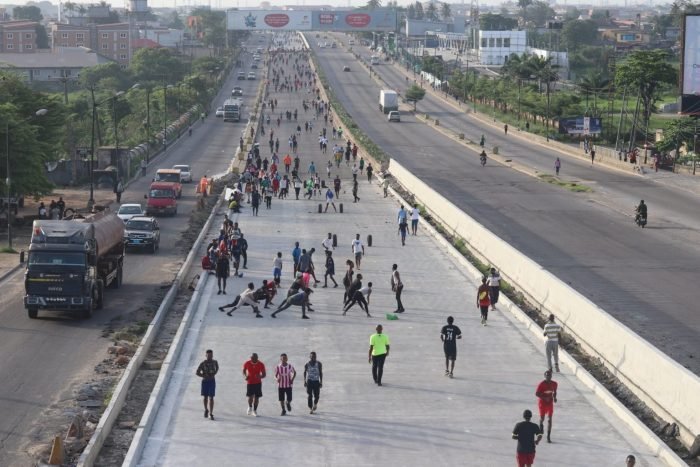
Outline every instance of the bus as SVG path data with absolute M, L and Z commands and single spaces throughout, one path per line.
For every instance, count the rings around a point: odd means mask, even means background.
M 223 121 L 227 122 L 229 121 L 236 122 L 240 121 L 241 103 L 241 99 L 227 99 L 224 103 L 223 107 L 224 109 Z

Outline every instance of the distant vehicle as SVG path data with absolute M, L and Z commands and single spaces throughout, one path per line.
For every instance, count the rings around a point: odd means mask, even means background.
M 217 108 L 215 112 L 215 116 L 216 118 L 220 118 L 224 116 L 224 109 L 222 106 Z
M 355 45 L 355 43 L 354 39 L 350 39 L 348 42 L 348 44 L 352 46 L 353 45 Z
M 153 216 L 157 214 L 170 214 L 174 216 L 177 214 L 177 199 L 174 184 L 165 182 L 155 182 L 151 184 L 148 194 L 143 197 L 147 199 L 146 212 L 146 216 Z
M 261 59 L 262 58 L 258 55 L 254 55 L 253 57 L 253 61 L 255 62 L 259 62 Z
M 375 55 L 372 55 L 370 61 L 370 62 L 372 65 L 376 65 L 380 63 L 379 56 Z
M 400 116 L 400 112 L 398 111 L 390 111 L 388 115 L 388 121 L 391 122 L 399 122 L 401 121 Z
M 133 217 L 143 215 L 144 212 L 142 206 L 139 204 L 122 204 L 117 212 L 118 217 L 123 221 L 126 222 Z
M 331 48 L 337 48 L 337 45 L 334 41 L 331 45 Z
M 345 65 L 347 66 L 343 66 L 343 70 L 344 72 L 348 72 L 351 71 L 349 66 Z
M 83 319 L 91 317 L 94 310 L 103 308 L 105 288 L 119 288 L 122 283 L 124 254 L 124 222 L 114 213 L 103 211 L 86 217 L 76 217 L 71 220 L 34 220 L 25 276 L 25 289 L 24 304 L 30 319 L 37 319 L 39 309 L 77 311 Z
M 241 102 L 240 98 L 232 98 L 225 100 L 223 108 L 223 118 L 224 122 L 230 122 L 228 121 L 236 122 L 240 121 L 241 115 Z
M 191 172 L 190 167 L 189 165 L 174 165 L 173 168 L 175 170 L 180 170 L 180 177 L 182 182 L 185 183 L 191 183 L 192 181 L 192 176 Z
M 181 171 L 176 169 L 158 169 L 152 182 L 163 182 L 172 183 L 175 190 L 177 198 L 181 198 L 182 194 L 182 188 Z
M 258 64 L 255 62 L 254 61 L 251 65 L 251 69 L 258 69 Z
M 247 79 L 250 80 L 255 80 L 256 78 L 256 73 L 252 71 L 248 73 Z
M 241 87 L 236 86 L 236 87 L 233 88 L 231 95 L 233 97 L 239 96 L 243 96 L 243 91 Z
M 391 90 L 380 90 L 379 104 L 379 108 L 383 113 L 387 114 L 392 111 L 398 111 L 398 95 L 395 91 Z
M 239 80 L 245 80 L 246 78 L 245 72 L 241 71 L 239 73 L 238 71 L 237 78 Z
M 263 49 L 260 47 L 258 47 L 256 51 L 258 53 L 256 54 L 261 54 L 263 53 Z M 262 41 L 262 39 L 258 40 L 261 41 Z
M 319 48 L 325 48 L 325 43 L 323 43 L 319 42 L 318 45 Z
M 160 231 L 158 223 L 154 217 L 142 216 L 137 216 L 129 220 L 125 225 L 124 240 L 125 248 L 129 247 L 148 248 L 153 255 L 159 249 L 160 235 Z
M 315 36 L 315 38 L 320 38 L 320 34 L 317 33 Z

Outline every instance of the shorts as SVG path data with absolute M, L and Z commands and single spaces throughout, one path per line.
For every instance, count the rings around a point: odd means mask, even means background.
M 273 277 L 277 277 L 281 276 L 281 269 L 279 268 L 274 268 L 273 271 Z
M 287 387 L 289 388 L 278 388 L 278 400 L 281 402 L 285 401 L 285 397 L 286 395 L 286 400 L 290 402 L 292 401 L 292 387 Z
M 247 388 L 246 395 L 247 397 L 251 397 L 255 396 L 255 397 L 259 398 L 263 396 L 262 391 L 262 386 L 261 382 L 256 384 L 247 384 Z
M 355 253 L 355 256 L 356 262 L 361 260 L 362 256 L 362 253 Z
M 203 379 L 201 382 L 201 396 L 206 397 L 215 397 L 216 383 L 214 379 Z
M 516 453 L 516 459 L 519 467 L 522 467 L 529 464 L 533 464 L 534 462 L 535 456 L 535 452 L 531 452 L 533 453 Z
M 456 347 L 453 348 L 447 347 L 444 348 L 445 357 L 449 360 L 456 360 L 457 355 L 457 351 Z
M 540 399 L 539 401 L 538 399 L 538 409 L 539 407 L 540 418 L 544 418 L 547 415 L 551 417 L 553 414 L 554 409 L 554 405 L 553 401 L 551 402 L 545 402 Z

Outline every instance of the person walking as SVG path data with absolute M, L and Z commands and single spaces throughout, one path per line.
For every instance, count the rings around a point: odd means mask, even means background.
M 335 207 L 334 200 L 334 194 L 330 187 L 328 187 L 325 194 L 326 204 L 325 208 L 324 213 L 328 211 L 329 204 L 333 206 L 334 212 L 337 212 L 336 205 Z
M 372 282 L 368 282 L 366 286 L 360 288 L 354 291 L 353 295 L 349 299 L 348 303 L 346 303 L 343 313 L 344 317 L 350 308 L 356 304 L 359 304 L 360 308 L 365 311 L 367 317 L 371 317 L 368 308 L 369 303 L 372 290 Z M 358 274 L 358 279 L 362 277 Z
M 445 356 L 445 376 L 453 377 L 454 366 L 457 354 L 457 350 L 456 339 L 462 339 L 462 334 L 460 328 L 454 324 L 454 318 L 450 315 L 447 319 L 447 325 L 443 326 L 441 330 L 441 338 L 443 345 Z
M 291 412 L 292 410 L 291 404 L 292 400 L 292 388 L 294 380 L 296 377 L 296 371 L 292 365 L 288 363 L 288 357 L 286 353 L 282 353 L 280 357 L 280 364 L 277 365 L 275 369 L 275 378 L 278 384 L 278 398 L 281 408 L 281 416 L 285 416 L 288 411 Z
M 228 256 L 225 251 L 218 251 L 218 257 L 216 263 L 216 273 L 218 290 L 217 295 L 226 294 L 226 289 L 227 279 L 230 274 L 230 265 L 229 261 Z
M 306 387 L 308 398 L 307 403 L 310 410 L 310 414 L 313 414 L 317 409 L 320 396 L 320 390 L 322 387 L 323 376 L 322 363 L 317 360 L 317 355 L 315 351 L 311 351 L 310 354 L 309 360 L 304 367 L 304 386 Z
M 302 319 L 310 319 L 306 314 L 306 310 L 309 305 L 309 295 L 313 292 L 310 288 L 306 287 L 303 291 L 300 291 L 292 295 L 287 297 L 271 315 L 272 318 L 276 318 L 277 314 L 294 305 L 296 306 L 300 306 L 302 310 Z M 309 307 L 309 311 L 312 311 Z
M 204 417 L 214 420 L 214 416 L 213 412 L 214 408 L 214 401 L 216 385 L 215 377 L 218 372 L 219 368 L 218 362 L 213 359 L 213 350 L 210 349 L 205 352 L 206 358 L 199 365 L 196 371 L 196 376 L 202 378 L 201 385 L 201 396 L 203 397 L 204 409 Z
M 218 309 L 223 312 L 227 307 L 232 309 L 226 313 L 230 318 L 235 310 L 245 305 L 252 306 L 257 319 L 264 317 L 259 313 L 258 303 L 254 297 L 255 288 L 254 283 L 251 282 L 243 292 L 230 304 L 224 305 Z
M 357 269 L 360 270 L 361 268 L 361 263 L 362 257 L 365 252 L 364 246 L 360 238 L 360 234 L 358 233 L 355 238 L 352 242 L 352 251 L 354 255 L 355 259 L 355 264 L 357 265 Z
M 494 310 L 499 298 L 501 277 L 495 268 L 490 268 L 490 274 L 487 279 L 487 284 L 489 287 L 489 296 L 491 309 Z
M 546 415 L 548 419 L 547 434 L 547 442 L 551 444 L 551 438 L 552 420 L 554 409 L 554 405 L 557 401 L 557 393 L 558 383 L 552 380 L 552 371 L 547 369 L 544 373 L 545 379 L 538 384 L 535 394 L 538 399 L 538 405 L 540 416 L 539 428 L 541 433 L 543 432 L 543 423 Z
M 420 219 L 420 211 L 418 208 L 418 204 L 416 203 L 415 202 L 414 206 L 411 211 L 411 225 L 412 235 L 416 236 L 417 235 L 417 231 L 418 223 Z
M 353 196 L 354 198 L 353 203 L 355 203 L 360 201 L 360 196 L 359 198 L 358 194 L 359 185 L 356 179 L 353 182 L 353 186 L 352 190 Z
M 121 178 L 120 177 L 115 185 L 114 190 L 114 191 L 116 195 L 116 202 L 119 203 L 121 202 L 121 197 L 124 190 L 124 185 Z
M 403 205 L 401 205 L 397 215 L 397 220 L 399 224 L 400 224 L 407 221 L 407 213 Z
M 273 277 L 274 281 L 278 282 L 281 281 L 282 267 L 283 267 L 282 252 L 278 252 L 276 256 L 273 261 Z
M 546 338 L 545 349 L 546 353 L 547 367 L 550 372 L 552 369 L 552 356 L 554 359 L 554 367 L 556 372 L 559 372 L 558 350 L 559 346 L 559 341 L 561 337 L 561 325 L 555 322 L 555 318 L 554 314 L 550 314 L 547 322 L 544 327 L 544 335 Z
M 404 287 L 400 277 L 397 264 L 392 264 L 392 274 L 391 279 L 392 291 L 395 292 L 395 296 L 397 304 L 397 309 L 394 313 L 403 313 L 405 310 L 402 304 L 401 297 L 402 292 Z
M 561 158 L 557 157 L 554 164 L 556 175 L 558 176 L 560 171 L 561 163 L 560 159 Z
M 238 245 L 240 248 L 240 252 L 241 256 L 243 259 L 243 269 L 247 269 L 247 255 L 248 243 L 246 239 L 245 240 L 244 235 L 242 232 L 238 240 Z
M 489 287 L 487 284 L 487 278 L 483 276 L 482 282 L 477 291 L 477 308 L 479 308 L 481 313 L 481 324 L 486 327 L 487 324 L 488 312 L 490 303 L 489 292 Z
M 260 194 L 257 189 L 258 188 L 253 188 L 251 194 L 251 204 L 252 212 L 253 216 L 258 216 L 260 200 Z
M 252 353 L 250 359 L 244 363 L 242 372 L 247 384 L 246 397 L 247 395 L 248 404 L 247 415 L 252 415 L 257 417 L 257 411 L 259 403 L 259 399 L 263 396 L 262 391 L 262 381 L 266 376 L 266 372 L 265 365 L 258 358 L 257 353 Z
M 329 276 L 334 285 L 334 289 L 338 287 L 338 285 L 334 278 L 335 270 L 334 264 L 334 260 L 332 256 L 332 250 L 326 250 L 325 272 L 324 277 L 324 284 L 321 288 L 327 288 L 327 283 Z
M 372 181 L 373 167 L 371 163 L 369 163 L 366 169 L 366 172 L 368 181 L 371 185 Z
M 326 239 L 324 239 L 321 245 L 324 249 L 326 251 L 330 251 L 334 250 L 332 235 L 333 234 L 329 232 Z
M 542 437 L 542 430 L 535 423 L 531 422 L 532 414 L 530 410 L 523 411 L 523 421 L 517 423 L 514 428 L 512 434 L 512 438 L 518 441 L 516 452 L 516 458 L 518 467 L 531 467 L 534 462 L 536 450 L 536 446 L 540 441 Z
M 399 224 L 398 229 L 399 234 L 400 234 L 402 246 L 405 246 L 405 241 L 408 231 L 408 225 L 405 220 Z
M 378 386 L 382 386 L 383 369 L 385 361 L 389 354 L 390 348 L 390 342 L 389 337 L 385 334 L 383 334 L 383 325 L 376 325 L 376 333 L 370 336 L 370 342 L 368 354 L 368 362 L 372 364 L 372 374 L 374 381 Z
M 293 277 L 296 277 L 296 273 L 299 272 L 299 262 L 302 252 L 301 248 L 299 246 L 299 242 L 295 242 L 295 246 L 293 250 L 292 251 L 292 255 L 294 264 L 293 271 Z

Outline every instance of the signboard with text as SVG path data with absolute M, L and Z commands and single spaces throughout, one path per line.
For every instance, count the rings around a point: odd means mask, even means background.
M 681 114 L 700 114 L 700 15 L 694 14 L 686 14 L 683 18 L 683 28 L 681 62 Z
M 389 9 L 376 9 L 372 10 L 345 10 L 341 11 L 319 10 L 227 10 L 227 30 L 295 30 L 304 31 L 308 30 L 331 31 L 392 31 L 396 30 L 397 18 L 395 10 Z
M 569 118 L 563 118 L 559 120 L 559 133 L 574 135 L 585 135 L 598 134 L 602 133 L 602 119 L 595 117 L 573 117 Z

